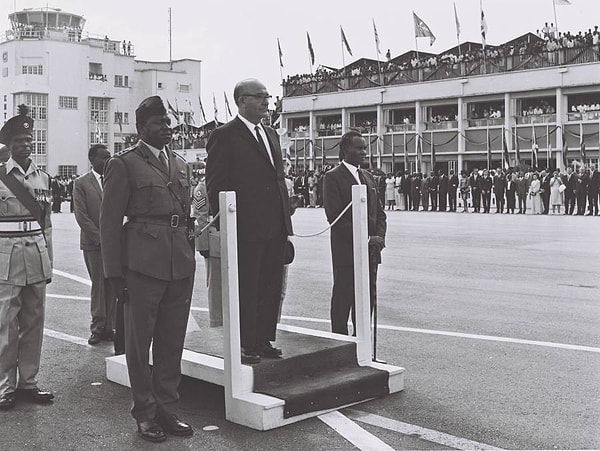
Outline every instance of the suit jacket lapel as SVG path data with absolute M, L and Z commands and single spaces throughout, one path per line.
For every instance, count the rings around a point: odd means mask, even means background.
M 94 187 L 100 198 L 102 197 L 102 190 L 100 186 L 99 182 L 93 172 L 90 171 L 89 173 L 89 177 L 88 177 L 91 184 Z
M 254 150 L 272 166 L 273 166 L 270 159 L 261 148 L 259 143 L 257 139 L 254 135 L 242 121 L 236 116 L 236 117 L 233 121 L 240 131 L 242 137 L 252 146 Z M 269 145 L 270 145 L 274 155 L 273 147 L 269 138 Z

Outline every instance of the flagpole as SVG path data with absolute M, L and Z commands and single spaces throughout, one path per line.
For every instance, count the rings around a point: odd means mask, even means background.
M 555 38 L 559 37 L 558 36 L 558 30 L 559 32 L 557 18 L 556 8 L 556 4 L 554 0 L 552 0 L 554 13 L 555 24 L 556 30 L 556 34 Z
M 503 125 L 502 132 L 502 168 L 505 169 L 506 169 L 505 148 L 505 130 Z
M 417 34 L 415 31 L 415 39 L 416 55 L 418 61 L 419 59 L 419 52 L 418 47 Z M 413 9 L 413 11 L 413 21 L 415 14 Z
M 546 124 L 547 132 L 547 166 L 548 170 L 550 168 L 551 154 L 551 144 L 550 140 L 549 123 Z
M 378 36 L 376 30 L 374 19 L 373 18 L 373 23 L 375 35 L 375 43 L 376 51 L 378 66 L 378 72 L 379 82 L 381 86 L 382 84 L 381 76 L 380 59 L 379 55 Z
M 341 41 L 342 62 L 342 66 L 344 71 L 344 76 L 346 71 L 345 64 L 345 60 L 344 47 L 343 36 L 341 33 L 340 37 Z M 340 30 L 342 34 L 342 29 L 340 25 Z
M 462 57 L 461 49 L 460 44 L 460 28 L 458 20 L 458 17 L 456 9 L 456 4 L 454 1 L 454 7 L 455 19 L 457 30 L 457 43 L 458 45 L 459 57 Z

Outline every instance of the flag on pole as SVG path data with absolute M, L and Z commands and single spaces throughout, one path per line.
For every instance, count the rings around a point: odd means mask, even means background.
M 420 135 L 416 135 L 417 139 L 417 151 L 416 160 L 417 172 L 421 172 L 422 170 L 422 152 L 421 137 Z
M 481 18 L 481 28 L 482 44 L 484 49 L 486 45 L 486 39 L 488 31 L 488 28 L 483 9 L 481 0 L 480 0 Z
M 95 124 L 95 132 L 97 143 L 103 144 L 102 143 L 102 135 L 100 129 L 98 117 L 96 117 Z
M 203 108 L 202 102 L 200 96 L 198 96 L 199 103 L 200 109 L 201 114 L 203 119 L 203 124 L 207 122 L 204 109 Z
M 233 116 L 231 112 L 229 102 L 227 96 L 226 97 L 226 93 L 224 90 L 224 99 L 226 108 L 226 112 L 230 115 L 228 116 Z
M 488 127 L 487 130 L 487 169 L 490 170 L 492 166 L 491 144 L 489 129 Z
M 456 32 L 458 38 L 460 35 L 460 24 L 458 16 L 456 7 L 456 3 L 454 3 L 454 12 L 455 18 Z
M 563 169 L 566 169 L 568 166 L 568 161 L 567 157 L 568 149 L 566 137 L 566 135 L 563 128 L 562 135 L 562 141 L 563 145 L 562 149 L 562 153 Z
M 120 111 L 119 113 L 118 107 L 116 113 L 119 129 L 119 130 L 122 134 L 123 115 Z
M 284 67 L 283 60 L 283 55 L 280 44 L 279 38 L 277 38 L 278 50 L 279 59 L 280 67 L 282 68 Z
M 404 167 L 404 171 L 408 171 L 409 170 L 409 166 L 407 150 L 406 134 L 406 130 L 404 130 L 403 139 L 403 157 Z
M 315 57 L 313 48 L 310 37 L 308 32 L 307 31 L 307 36 L 308 48 L 310 56 L 311 64 L 314 65 L 315 61 Z
M 508 149 L 508 147 L 506 139 L 506 135 L 505 133 L 506 131 L 503 127 L 502 131 L 503 145 L 503 151 L 506 169 L 510 168 L 510 157 Z
M 518 132 L 518 130 L 519 129 L 515 128 L 514 139 L 515 137 L 515 145 L 516 161 L 517 165 L 520 165 L 521 162 L 520 147 Z
M 216 102 L 216 100 L 214 92 L 213 93 L 213 100 L 214 114 L 214 118 L 215 126 L 219 125 L 218 124 L 218 110 Z
M 372 20 L 373 24 L 374 36 L 375 38 L 376 48 L 378 55 L 381 54 L 380 47 L 380 43 L 378 34 L 376 26 L 374 19 Z
M 167 104 L 169 112 L 177 119 L 177 122 L 179 125 L 180 121 L 180 115 L 178 110 L 172 106 L 168 100 L 167 99 Z
M 352 52 L 346 37 L 343 29 L 340 25 L 342 43 L 343 43 L 346 49 L 351 56 L 353 56 Z
M 580 123 L 580 155 L 582 164 L 585 165 L 587 160 L 586 153 L 586 149 L 583 131 L 583 125 L 584 124 Z
M 572 5 L 572 3 L 568 0 L 554 0 L 554 4 L 557 5 Z
M 534 125 L 532 125 L 532 139 L 531 137 L 532 145 L 532 167 L 537 169 L 538 165 L 538 153 L 539 147 L 537 143 L 537 139 Z
M 433 133 L 432 132 L 431 139 L 431 161 L 432 171 L 435 171 L 436 163 L 436 159 L 435 146 L 433 137 Z
M 415 37 L 430 37 L 430 47 L 434 43 L 436 39 L 434 35 L 428 25 L 413 12 L 414 23 L 415 31 Z

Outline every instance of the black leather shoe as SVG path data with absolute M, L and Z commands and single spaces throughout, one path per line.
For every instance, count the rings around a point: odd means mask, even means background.
M 165 432 L 160 425 L 158 425 L 156 421 L 152 420 L 148 421 L 137 421 L 138 430 L 138 434 L 145 440 L 152 442 L 162 442 L 166 440 L 167 436 Z
M 282 354 L 282 350 L 279 348 L 274 347 L 270 342 L 266 342 L 260 346 L 259 351 L 258 351 L 260 356 L 268 358 L 281 358 Z
M 114 339 L 114 333 L 111 329 L 110 331 L 104 332 L 101 336 L 101 338 L 103 341 L 107 341 L 112 342 Z
M 43 391 L 38 388 L 34 389 L 17 389 L 15 393 L 17 398 L 20 399 L 39 404 L 47 404 L 52 403 L 55 395 L 50 392 Z
M 243 347 L 241 350 L 241 360 L 242 364 L 251 364 L 260 363 L 260 356 L 257 352 L 251 351 L 246 351 Z
M 88 340 L 88 344 L 91 345 L 95 345 L 101 342 L 102 340 L 102 338 L 101 334 L 95 332 L 91 334 Z
M 6 393 L 0 396 L 0 410 L 8 410 L 14 408 L 16 404 L 16 401 L 14 392 L 10 392 L 12 393 Z
M 189 436 L 193 434 L 193 430 L 190 425 L 180 420 L 176 415 L 172 414 L 159 414 L 156 418 L 156 422 L 169 434 L 177 436 Z

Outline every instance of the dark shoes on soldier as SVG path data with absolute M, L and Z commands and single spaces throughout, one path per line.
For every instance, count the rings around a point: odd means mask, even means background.
M 190 425 L 180 420 L 176 415 L 168 413 L 159 413 L 156 417 L 156 422 L 163 430 L 169 434 L 177 436 L 189 436 L 193 434 L 193 430 Z
M 16 393 L 12 392 L 10 393 L 6 393 L 2 395 L 0 395 L 0 410 L 4 410 L 2 411 L 8 410 L 14 408 L 16 404 L 15 394 Z
M 247 350 L 242 347 L 241 350 L 241 363 L 244 364 L 253 364 L 260 363 L 260 355 L 256 352 L 252 350 Z
M 259 355 L 266 358 L 281 358 L 282 354 L 282 350 L 279 348 L 274 347 L 269 341 L 267 341 L 260 346 L 258 350 Z
M 17 389 L 15 393 L 16 394 L 16 398 L 38 404 L 47 404 L 52 403 L 55 395 L 50 392 L 43 391 L 38 388 L 33 389 Z
M 101 334 L 94 332 L 93 332 L 90 336 L 88 340 L 88 344 L 93 346 L 101 342 L 102 341 L 102 337 Z
M 161 442 L 166 440 L 167 436 L 165 432 L 160 425 L 158 425 L 156 421 L 152 420 L 147 421 L 137 421 L 138 430 L 138 434 L 145 440 L 152 442 Z

